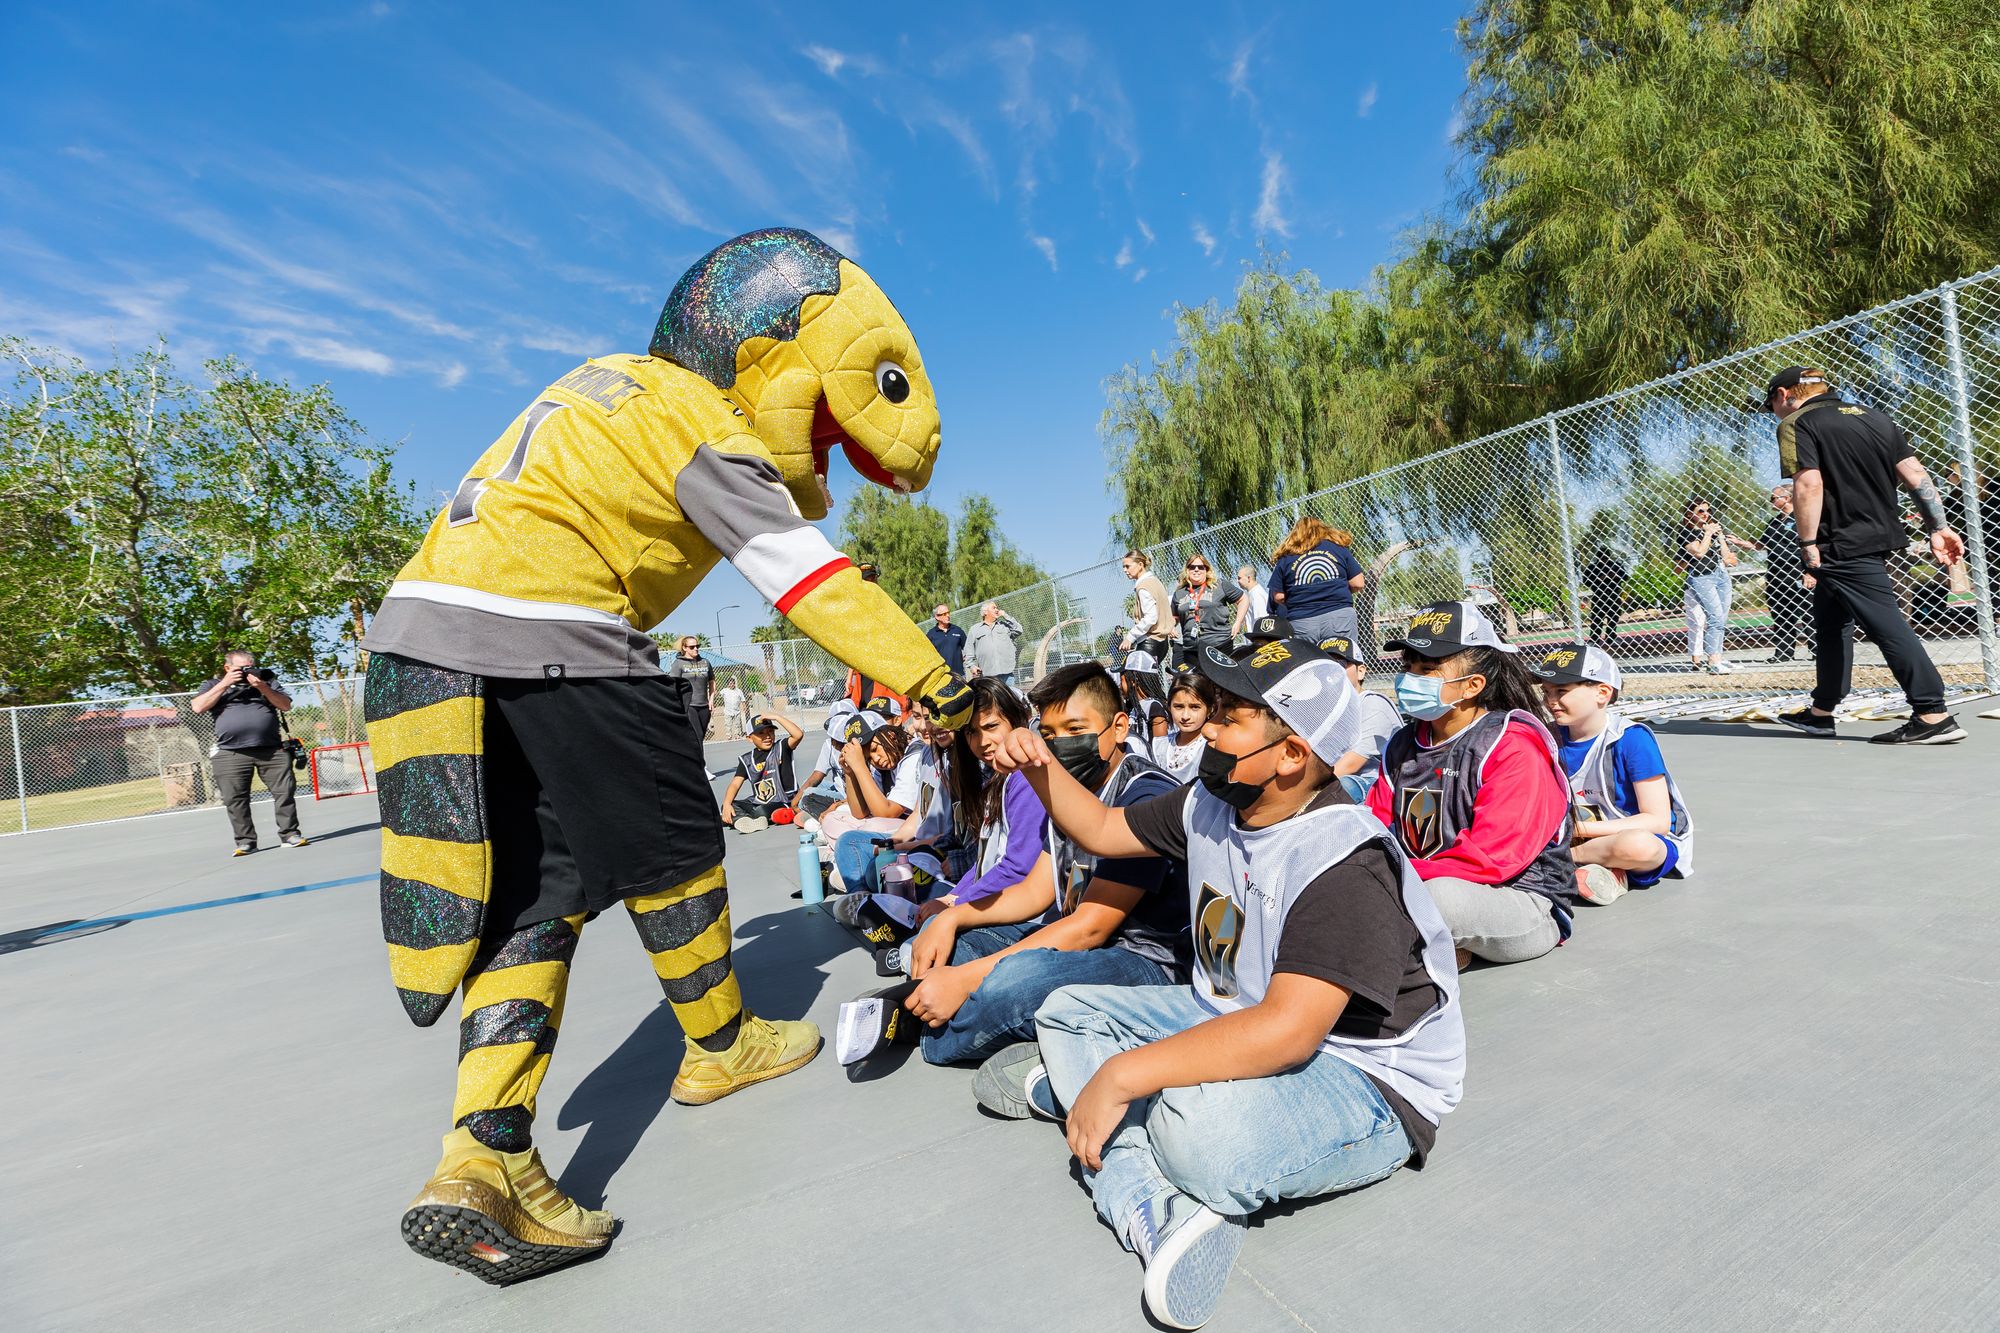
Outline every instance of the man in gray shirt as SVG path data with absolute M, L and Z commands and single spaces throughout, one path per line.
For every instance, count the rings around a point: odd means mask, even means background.
M 276 685 L 276 673 L 257 667 L 255 654 L 240 649 L 226 654 L 224 674 L 203 684 L 189 704 L 195 713 L 213 714 L 215 736 L 212 763 L 213 778 L 232 825 L 236 857 L 257 851 L 257 836 L 250 809 L 250 780 L 255 771 L 273 797 L 279 838 L 284 846 L 297 847 L 307 844 L 299 826 L 290 750 L 282 744 L 279 715 L 292 709 L 292 699 Z
M 970 677 L 987 677 L 1012 687 L 1017 665 L 1017 641 L 1023 633 L 1023 627 L 1014 617 L 1000 609 L 995 602 L 989 601 L 981 606 L 979 623 L 968 633 L 965 648 Z

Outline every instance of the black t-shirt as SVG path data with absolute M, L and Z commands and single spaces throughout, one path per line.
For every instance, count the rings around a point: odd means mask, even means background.
M 1331 1032 L 1355 1040 L 1381 1040 L 1402 1034 L 1442 999 L 1423 963 L 1423 936 L 1405 909 L 1396 868 L 1384 846 L 1369 843 L 1318 874 L 1297 897 L 1285 917 L 1273 970 L 1314 977 L 1347 990 L 1351 996 Z M 1186 787 L 1125 809 L 1127 825 L 1139 841 L 1162 856 L 1186 861 Z M 1419 1167 L 1435 1141 L 1436 1127 L 1386 1085 L 1370 1078 L 1402 1121 L 1413 1148 L 1412 1167 Z M 1337 782 L 1320 792 L 1307 809 L 1350 802 Z
M 1711 540 L 1706 555 L 1697 556 L 1688 549 L 1690 545 L 1700 543 L 1704 534 L 1702 528 L 1683 524 L 1674 534 L 1674 551 L 1683 572 L 1690 577 L 1712 574 L 1720 567 L 1721 555 L 1726 543 L 1720 534 Z
M 215 741 L 218 748 L 236 751 L 272 748 L 280 743 L 279 716 L 276 709 L 251 685 L 246 682 L 232 687 L 223 693 L 211 710 L 214 719 Z M 258 669 L 257 674 L 268 683 L 276 683 L 277 673 L 268 669 Z M 199 687 L 196 694 L 204 693 L 218 684 L 221 678 L 210 678 Z
M 1879 411 L 1839 401 L 1830 394 L 1817 396 L 1778 425 L 1782 472 L 1787 478 L 1812 469 L 1821 473 L 1824 500 L 1817 537 L 1821 559 L 1843 559 L 1886 553 L 1906 545 L 1897 463 L 1915 457 L 1915 450 L 1897 424 Z
M 1802 567 L 1802 557 L 1798 542 L 1795 520 L 1787 514 L 1777 513 L 1766 521 L 1759 542 L 1765 549 L 1767 571 L 1797 577 Z

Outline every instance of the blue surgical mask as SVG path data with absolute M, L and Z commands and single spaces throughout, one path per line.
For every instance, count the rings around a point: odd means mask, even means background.
M 1442 699 L 1442 686 L 1447 683 L 1454 683 L 1470 678 L 1464 676 L 1452 678 L 1420 675 L 1402 672 L 1395 677 L 1395 690 L 1399 708 L 1408 716 L 1423 721 L 1434 721 L 1444 716 L 1454 705 Z

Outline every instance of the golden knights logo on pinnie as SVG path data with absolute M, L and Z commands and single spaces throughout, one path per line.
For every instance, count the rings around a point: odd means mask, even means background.
M 1231 895 L 1203 882 L 1197 902 L 1194 946 L 1199 960 L 1217 996 L 1231 997 L 1238 993 L 1236 961 L 1242 942 L 1244 920 L 1242 908 Z

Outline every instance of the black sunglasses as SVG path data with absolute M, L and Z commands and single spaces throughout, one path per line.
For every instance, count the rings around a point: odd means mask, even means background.
M 1198 570 L 1206 572 L 1211 568 L 1205 564 L 1190 563 L 1184 567 L 1189 571 Z

